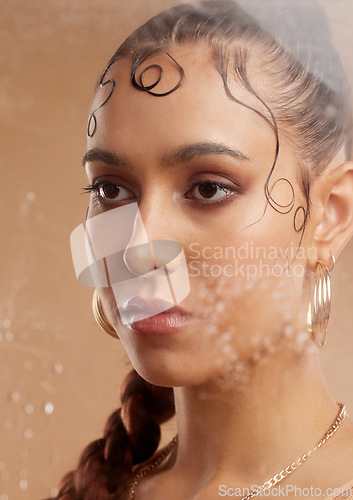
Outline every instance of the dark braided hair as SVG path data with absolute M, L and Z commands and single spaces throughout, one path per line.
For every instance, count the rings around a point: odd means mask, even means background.
M 61 500 L 118 500 L 124 493 L 132 475 L 132 469 L 134 465 L 144 462 L 153 455 L 159 445 L 161 434 L 160 425 L 171 418 L 175 414 L 173 392 L 171 388 L 157 387 L 147 382 L 138 375 L 133 369 L 125 378 L 121 388 L 121 407 L 110 415 L 105 426 L 103 437 L 89 444 L 82 453 L 76 469 L 66 474 L 61 481 L 57 498 Z
M 274 130 L 277 142 L 275 159 L 266 182 L 265 197 L 273 209 L 287 213 L 271 196 L 270 180 L 274 170 L 279 148 L 278 123 L 295 144 L 302 175 L 302 188 L 306 201 L 306 207 L 296 207 L 294 218 L 294 228 L 303 234 L 309 213 L 309 184 L 311 175 L 319 175 L 339 151 L 343 150 L 348 160 L 352 154 L 352 124 L 349 89 L 340 60 L 331 44 L 325 18 L 320 8 L 308 1 L 241 0 L 237 3 L 230 0 L 208 0 L 203 2 L 179 5 L 156 16 L 139 28 L 124 42 L 111 59 L 100 81 L 100 88 L 110 81 L 110 94 L 99 107 L 106 103 L 113 91 L 118 91 L 118 87 L 112 79 L 108 80 L 108 70 L 118 59 L 130 58 L 133 78 L 137 67 L 160 50 L 167 52 L 171 46 L 204 40 L 210 48 L 224 84 L 226 96 L 262 116 Z M 126 377 L 121 390 L 121 408 L 114 412 L 107 421 L 103 437 L 87 446 L 81 456 L 77 469 L 67 474 L 61 482 L 58 500 L 118 500 L 126 492 L 132 477 L 132 467 L 150 458 L 160 443 L 160 425 L 174 415 L 174 402 L 172 389 L 153 386 L 133 371 Z M 260 65 L 267 82 L 269 105 L 259 93 L 254 91 L 246 71 L 248 62 L 252 56 L 250 47 L 256 47 Z M 241 102 L 232 94 L 228 82 L 230 73 L 259 102 L 256 108 Z M 91 113 L 88 133 L 94 133 L 97 123 L 95 115 Z M 297 213 L 303 213 L 304 219 L 301 226 L 296 220 Z M 294 209 L 294 200 L 287 211 Z

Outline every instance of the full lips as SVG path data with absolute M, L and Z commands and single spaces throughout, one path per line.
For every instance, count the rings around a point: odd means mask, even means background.
M 151 316 L 157 315 L 163 312 L 169 311 L 173 308 L 175 308 L 175 304 L 173 302 L 164 300 L 156 297 L 148 300 L 143 298 L 140 296 L 134 296 L 127 300 L 123 306 L 119 308 L 124 324 L 128 324 L 142 320 L 143 320 Z
M 172 333 L 178 331 L 192 316 L 176 306 L 166 311 L 148 317 L 141 320 L 131 322 L 130 327 L 133 331 L 140 333 Z

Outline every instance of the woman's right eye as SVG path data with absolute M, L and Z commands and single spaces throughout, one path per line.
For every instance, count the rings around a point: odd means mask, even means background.
M 121 186 L 114 184 L 104 184 L 100 186 L 99 187 L 98 192 L 101 197 L 105 199 L 107 199 L 111 201 L 120 201 L 126 198 L 125 194 L 129 192 L 128 191 L 127 189 Z
M 118 184 L 113 183 L 105 181 L 100 181 L 102 182 L 97 182 L 83 189 L 87 192 L 91 192 L 93 195 L 93 200 L 99 205 L 106 206 L 110 204 L 115 204 L 129 199 L 133 197 L 133 195 L 130 190 L 125 187 Z

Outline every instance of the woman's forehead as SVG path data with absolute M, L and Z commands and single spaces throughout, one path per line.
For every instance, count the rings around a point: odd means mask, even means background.
M 93 111 L 104 98 L 109 88 L 105 89 L 105 83 L 109 80 L 113 80 L 115 85 L 114 94 L 128 93 L 130 97 L 147 95 L 158 98 L 171 97 L 175 90 L 193 87 L 194 94 L 207 75 L 206 81 L 212 81 L 212 85 L 216 85 L 216 81 L 221 79 L 212 57 L 211 50 L 200 44 L 196 43 L 192 45 L 173 46 L 154 53 L 137 63 L 133 63 L 132 57 L 125 57 L 114 62 L 103 77 L 101 86 L 96 89 L 91 107 Z
M 114 89 L 109 99 L 95 112 L 94 111 L 108 97 L 111 88 L 109 84 L 97 89 L 91 108 L 96 120 L 96 129 L 93 137 L 89 138 L 89 148 L 97 142 L 118 142 L 131 140 L 140 141 L 147 137 L 154 139 L 157 135 L 160 139 L 164 137 L 186 139 L 188 135 L 194 135 L 193 142 L 202 140 L 202 134 L 218 141 L 221 135 L 227 140 L 240 134 L 246 143 L 256 140 L 261 142 L 259 135 L 263 134 L 263 141 L 274 145 L 274 136 L 273 131 L 263 118 L 246 107 L 229 99 L 224 88 L 224 83 L 214 60 L 212 52 L 204 46 L 190 46 L 172 47 L 168 51 L 151 56 L 138 66 L 135 75 L 137 86 L 133 84 L 131 76 L 132 70 L 132 61 L 126 58 L 116 62 L 107 74 L 103 83 L 114 79 Z M 234 91 L 238 100 L 252 106 L 259 104 L 249 92 L 234 81 Z
M 187 88 L 195 97 L 205 91 L 211 95 L 219 94 L 224 96 L 224 84 L 219 66 L 220 58 L 211 47 L 202 41 L 191 43 L 177 44 L 156 50 L 146 57 L 138 56 L 134 62 L 131 56 L 118 59 L 105 71 L 101 81 L 102 85 L 97 87 L 91 106 L 91 112 L 104 100 L 104 90 L 106 95 L 109 88 L 104 89 L 105 83 L 109 80 L 113 80 L 116 87 L 120 89 L 120 92 L 134 89 L 155 97 L 165 97 L 170 96 L 180 88 Z M 262 98 L 266 98 L 266 87 L 264 86 L 262 57 L 256 44 L 246 44 L 247 59 L 246 66 L 246 72 L 250 82 L 261 74 L 261 88 Z M 233 50 L 228 48 L 230 58 L 224 54 L 221 58 L 228 61 L 226 65 L 227 79 L 236 85 L 240 83 L 233 69 L 234 63 Z M 247 97 L 248 101 L 256 102 L 247 90 Z M 241 91 L 240 87 L 237 92 Z

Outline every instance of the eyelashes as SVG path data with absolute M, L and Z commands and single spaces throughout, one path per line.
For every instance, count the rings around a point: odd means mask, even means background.
M 189 189 L 184 196 L 185 198 L 198 200 L 204 203 L 219 203 L 223 202 L 227 199 L 233 194 L 234 194 L 240 190 L 212 180 L 198 180 L 188 185 Z
M 107 181 L 101 180 L 103 181 L 98 181 L 86 187 L 82 188 L 84 193 L 91 193 L 93 201 L 96 207 L 103 209 L 109 206 L 121 204 L 126 201 L 134 198 L 134 196 L 129 189 L 119 184 L 117 184 Z
M 232 182 L 233 186 L 228 185 L 208 179 L 203 180 L 197 180 L 188 184 L 186 191 L 181 197 L 197 204 L 208 205 L 219 205 L 227 201 L 236 194 L 239 194 L 240 188 Z M 137 198 L 131 191 L 131 190 L 120 184 L 105 180 L 100 180 L 81 189 L 86 193 L 91 193 L 95 206 L 103 210 L 110 207 L 124 204 L 128 201 Z

